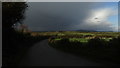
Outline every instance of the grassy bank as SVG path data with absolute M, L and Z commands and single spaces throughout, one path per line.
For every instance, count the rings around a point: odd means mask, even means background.
M 79 37 L 81 36 L 77 37 L 75 35 L 75 37 L 73 36 L 69 37 L 71 36 L 67 37 L 61 37 L 55 36 L 57 37 L 51 38 L 49 40 L 49 45 L 59 50 L 70 53 L 80 56 L 82 55 L 94 60 L 103 60 L 112 62 L 116 63 L 120 63 L 120 57 L 119 59 L 120 55 L 119 53 L 120 51 L 120 47 L 119 45 L 120 37 L 116 35 L 117 36 L 116 38 L 113 32 L 113 34 L 109 34 L 109 38 L 108 36 L 104 36 L 108 33 L 105 34 L 105 32 L 102 37 L 102 33 L 99 32 L 98 35 L 92 35 L 97 37 L 92 38 L 84 37 Z M 88 34 L 84 35 L 86 34 L 83 35 L 85 36 Z M 89 36 L 91 37 L 90 34 Z M 93 34 L 95 34 L 94 32 Z

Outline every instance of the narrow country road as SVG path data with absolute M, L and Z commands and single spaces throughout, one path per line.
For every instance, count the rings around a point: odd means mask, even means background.
M 104 64 L 97 63 L 93 61 L 80 57 L 67 53 L 62 52 L 57 50 L 53 48 L 48 45 L 48 40 L 44 40 L 40 42 L 34 45 L 34 46 L 30 48 L 24 58 L 21 60 L 20 65 L 21 66 L 100 66 Z

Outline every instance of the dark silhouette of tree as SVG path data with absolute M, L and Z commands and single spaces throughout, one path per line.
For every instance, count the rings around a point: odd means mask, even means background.
M 24 21 L 25 16 L 24 15 L 26 7 L 27 9 L 27 4 L 24 2 L 3 2 L 2 5 L 2 23 L 3 21 L 2 25 L 3 29 L 2 28 L 3 37 L 3 41 L 5 41 L 5 43 L 4 47 L 6 45 L 7 47 L 8 44 L 5 44 L 7 43 L 15 41 L 19 39 L 18 37 L 19 37 L 17 33 L 18 32 L 15 32 L 14 28 L 12 26 L 17 23 L 21 23 L 22 24 L 23 19 Z
M 25 10 L 27 6 L 28 5 L 24 2 L 6 2 L 8 3 L 4 2 L 2 4 L 2 9 L 3 13 L 2 11 L 3 17 L 2 16 L 3 22 L 3 26 L 7 28 L 11 28 L 13 24 L 18 23 L 16 22 L 22 23 L 22 21 L 23 21 L 25 17 L 24 16 Z
M 18 23 L 22 24 L 22 20 L 23 21 L 25 17 L 24 14 L 27 7 L 27 3 L 23 2 L 3 2 L 2 5 L 2 36 L 3 34 L 2 38 L 3 42 L 2 44 L 3 44 L 2 48 L 3 52 L 2 50 L 3 54 L 3 66 L 10 65 L 12 64 L 12 59 L 10 59 L 11 56 L 14 57 L 12 56 L 18 52 L 18 41 L 20 44 L 20 41 L 22 41 L 24 37 L 22 36 L 23 35 L 15 31 L 15 29 L 13 27 L 14 24 Z

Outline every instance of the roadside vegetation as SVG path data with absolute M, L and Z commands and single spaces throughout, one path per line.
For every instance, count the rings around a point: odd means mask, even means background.
M 61 36 L 62 35 L 57 35 L 54 37 L 49 38 L 49 40 L 48 41 L 50 46 L 57 49 L 62 51 L 67 52 L 80 56 L 82 55 L 87 57 L 91 59 L 97 59 L 102 60 L 109 61 L 117 63 L 120 63 L 120 53 L 119 55 L 120 51 L 120 47 L 119 43 L 120 39 L 120 33 L 118 32 L 68 32 L 70 33 L 66 32 L 62 32 L 63 35 Z

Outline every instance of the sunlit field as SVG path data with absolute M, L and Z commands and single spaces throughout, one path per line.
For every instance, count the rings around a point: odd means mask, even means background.
M 71 31 L 58 31 L 54 32 L 32 32 L 31 35 L 34 36 L 45 36 L 49 37 L 48 42 L 50 46 L 57 49 L 62 51 L 71 53 L 79 56 L 79 55 L 81 56 L 82 55 L 92 59 L 97 59 L 110 61 L 118 63 L 120 62 L 120 57 L 119 59 L 120 55 L 119 56 L 120 49 L 119 51 L 120 47 L 119 45 L 120 37 L 120 32 L 87 32 Z
M 59 41 L 63 39 L 64 38 L 70 39 L 68 40 L 71 42 L 87 42 L 91 39 L 98 38 L 102 40 L 109 41 L 113 39 L 114 38 L 116 38 L 120 36 L 120 32 L 85 32 L 71 31 L 58 31 L 54 32 L 33 32 L 32 31 L 31 36 L 48 36 L 51 38 L 48 40 L 52 40 L 50 39 L 54 37 L 53 41 L 54 40 L 55 41 Z
M 110 37 L 115 37 L 120 36 L 120 32 L 86 32 L 72 31 L 58 31 L 54 32 L 31 32 L 31 35 L 36 36 L 38 35 L 41 36 L 39 35 L 44 36 L 52 36 L 57 35 L 59 37 L 70 37 L 68 36 L 73 37 L 107 37 L 105 38 Z

